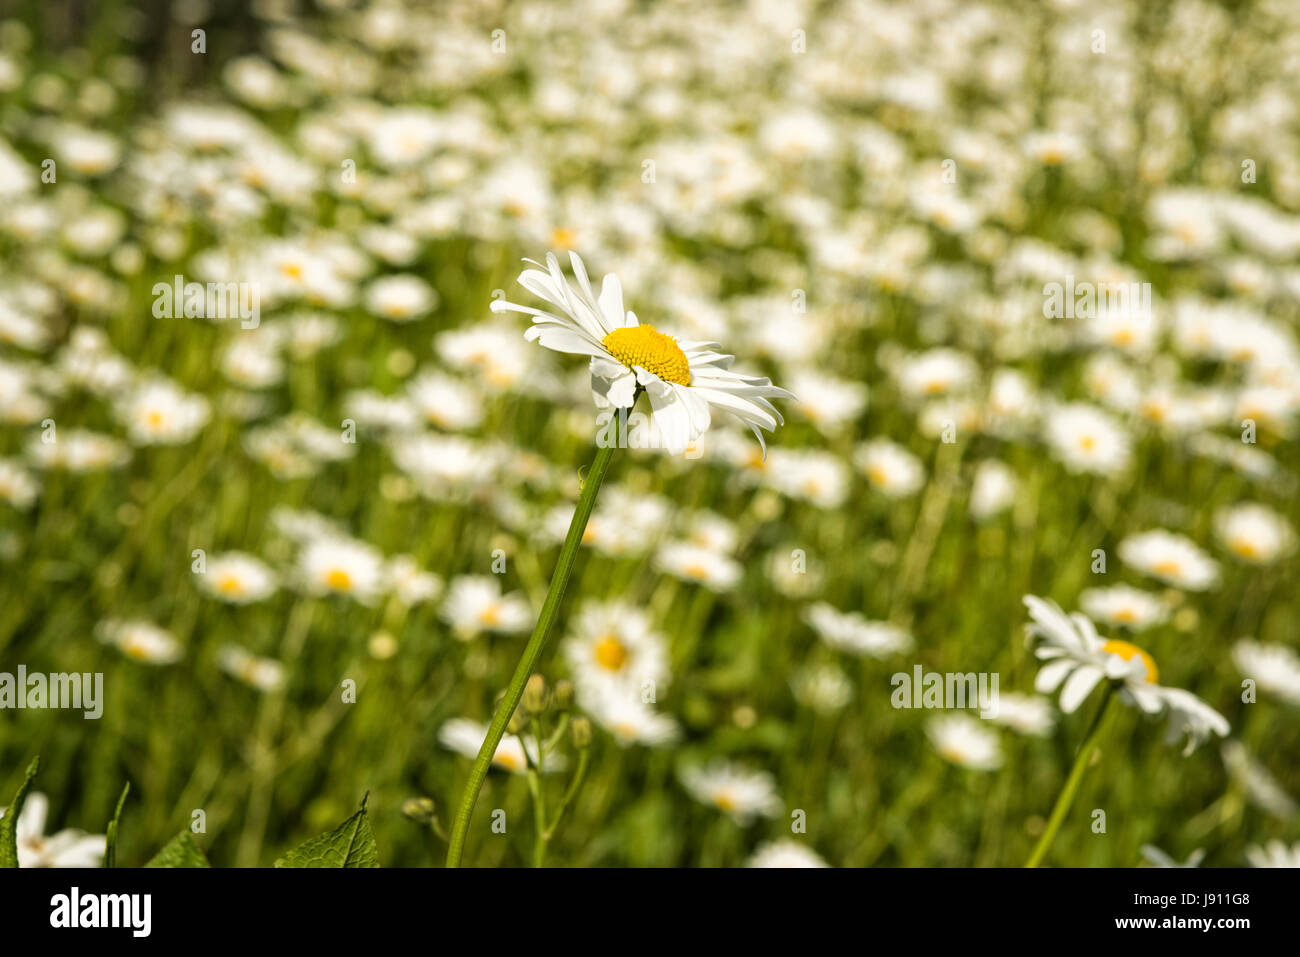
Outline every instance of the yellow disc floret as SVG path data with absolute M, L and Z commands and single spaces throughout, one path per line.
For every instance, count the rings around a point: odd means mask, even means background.
M 1105 642 L 1102 649 L 1105 653 L 1114 654 L 1126 661 L 1132 660 L 1135 656 L 1140 658 L 1146 669 L 1146 681 L 1153 684 L 1157 682 L 1158 672 L 1155 662 L 1148 653 L 1135 645 L 1128 642 L 1116 639 L 1112 639 Z
M 604 337 L 603 344 L 610 354 L 629 369 L 639 366 L 656 375 L 664 381 L 689 386 L 691 377 L 688 359 L 673 338 L 657 331 L 653 326 L 640 325 L 614 330 Z

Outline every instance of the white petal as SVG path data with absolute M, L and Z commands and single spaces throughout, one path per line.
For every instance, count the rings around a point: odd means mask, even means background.
M 1077 662 L 1069 658 L 1058 658 L 1040 669 L 1035 680 L 1035 687 L 1038 692 L 1045 694 L 1050 694 L 1059 686 L 1069 672 L 1077 666 Z
M 1062 690 L 1059 705 L 1062 712 L 1068 714 L 1074 712 L 1103 678 L 1101 670 L 1093 666 L 1085 665 L 1074 672 L 1066 682 Z

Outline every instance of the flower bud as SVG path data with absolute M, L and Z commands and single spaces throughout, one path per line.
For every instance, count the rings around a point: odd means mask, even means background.
M 403 814 L 410 819 L 418 823 L 429 823 L 433 818 L 436 811 L 435 801 L 427 797 L 412 797 L 403 802 L 401 809 Z
M 547 702 L 547 690 L 544 678 L 538 674 L 533 674 L 528 680 L 523 693 L 522 701 L 524 710 L 531 715 L 541 714 L 545 710 Z
M 590 746 L 592 735 L 592 729 L 590 721 L 584 717 L 580 716 L 573 719 L 570 726 L 573 745 L 580 750 L 585 749 Z
M 556 708 L 561 711 L 567 711 L 572 708 L 574 697 L 574 687 L 571 681 L 561 680 L 556 682 L 553 689 L 553 702 Z

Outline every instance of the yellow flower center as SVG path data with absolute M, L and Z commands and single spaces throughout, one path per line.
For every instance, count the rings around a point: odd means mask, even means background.
M 487 627 L 494 627 L 500 624 L 500 614 L 496 605 L 489 605 L 482 610 L 478 616 L 480 625 Z
M 626 646 L 614 635 L 606 635 L 597 644 L 595 650 L 595 657 L 598 664 L 609 671 L 617 671 L 621 669 L 626 661 L 628 654 Z
M 738 807 L 738 803 L 732 794 L 724 791 L 715 795 L 714 799 L 714 803 L 717 808 L 725 812 L 732 812 Z
M 326 584 L 332 589 L 339 591 L 346 591 L 350 590 L 352 583 L 350 575 L 345 571 L 341 569 L 332 569 L 326 577 Z
M 223 594 L 231 596 L 240 596 L 244 591 L 242 583 L 239 578 L 233 575 L 228 575 L 219 580 L 217 587 L 217 591 Z
M 1141 660 L 1146 670 L 1146 681 L 1153 684 L 1157 682 L 1158 672 L 1155 662 L 1148 653 L 1135 645 L 1128 642 L 1112 638 L 1104 643 L 1102 650 L 1107 653 L 1116 655 L 1126 661 L 1130 661 L 1136 656 Z
M 1248 540 L 1238 539 L 1231 543 L 1231 548 L 1240 556 L 1244 558 L 1251 559 L 1255 558 L 1259 556 L 1259 550 L 1254 543 Z
M 499 766 L 511 771 L 516 770 L 519 766 L 519 762 L 513 754 L 499 752 L 494 755 L 493 762 Z
M 688 360 L 673 338 L 657 331 L 653 326 L 640 325 L 615 330 L 604 337 L 603 344 L 613 357 L 630 369 L 638 366 L 656 375 L 662 380 L 680 385 L 690 385 L 691 375 Z

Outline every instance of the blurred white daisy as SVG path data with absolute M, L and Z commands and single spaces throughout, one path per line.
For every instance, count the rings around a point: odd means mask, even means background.
M 858 446 L 853 453 L 853 462 L 875 488 L 892 498 L 905 497 L 914 493 L 925 483 L 925 469 L 918 458 L 900 445 L 888 439 L 875 439 Z
M 713 591 L 727 591 L 734 587 L 741 577 L 743 570 L 739 563 L 727 556 L 709 549 L 687 542 L 668 542 L 661 546 L 655 554 L 655 566 L 660 570 L 690 583 L 701 584 Z
M 269 658 L 257 656 L 237 645 L 227 644 L 218 649 L 217 662 L 222 670 L 241 681 L 263 692 L 273 692 L 282 688 L 285 682 L 285 670 L 279 662 Z
M 205 570 L 198 578 L 198 586 L 211 596 L 233 604 L 247 604 L 263 600 L 275 592 L 277 585 L 277 577 L 270 567 L 257 557 L 243 552 L 233 551 L 209 556 L 206 560 Z
M 89 834 L 79 829 L 66 829 L 45 837 L 49 805 L 48 799 L 43 792 L 31 792 L 26 799 L 16 823 L 18 863 L 19 868 L 101 868 L 106 852 L 106 836 Z M 7 812 L 7 808 L 0 808 L 0 818 Z
M 382 554 L 366 543 L 348 538 L 331 536 L 314 539 L 304 545 L 298 557 L 297 573 L 300 584 L 308 594 L 319 595 L 337 594 L 351 597 L 364 604 L 372 602 L 386 589 L 385 564 Z
M 1042 737 L 1049 735 L 1055 725 L 1056 713 L 1049 700 L 1040 696 L 1019 694 L 1014 692 L 999 692 L 996 701 L 996 713 L 989 719 L 1022 734 Z
M 456 718 L 446 721 L 438 730 L 438 740 L 443 746 L 465 757 L 475 758 L 487 737 L 487 725 L 468 719 Z M 531 757 L 533 765 L 538 765 L 537 745 L 535 741 L 526 741 L 515 734 L 506 734 L 502 738 L 492 759 L 492 766 L 514 774 L 526 773 Z M 563 755 L 552 753 L 546 755 L 538 770 L 548 773 L 563 770 L 566 763 Z
M 185 654 L 182 645 L 169 631 L 147 621 L 107 619 L 96 625 L 96 636 L 102 641 L 113 645 L 129 658 L 148 664 L 169 664 L 179 660 Z
M 141 383 L 114 406 L 117 416 L 127 428 L 130 439 L 138 445 L 166 445 L 188 442 L 207 423 L 210 413 L 209 403 L 201 396 L 187 394 L 174 383 L 164 378 L 154 378 Z
M 1119 584 L 1110 587 L 1085 589 L 1079 596 L 1080 607 L 1090 617 L 1109 625 L 1127 628 L 1136 632 L 1163 622 L 1167 616 L 1167 609 L 1157 596 L 1125 584 Z
M 605 603 L 591 601 L 584 604 L 573 621 L 570 635 L 563 644 L 562 649 L 580 691 L 586 687 L 615 685 L 639 696 L 648 681 L 655 690 L 666 687 L 669 677 L 667 643 L 664 637 L 653 629 L 648 615 L 640 609 L 620 601 Z
M 1262 643 L 1250 640 L 1240 640 L 1232 647 L 1232 659 L 1241 673 L 1255 682 L 1261 690 L 1275 695 L 1288 703 L 1300 705 L 1300 654 L 1288 646 L 1271 643 Z
M 1282 840 L 1272 840 L 1262 847 L 1252 845 L 1246 849 L 1246 857 L 1253 868 L 1300 868 L 1300 841 L 1288 847 Z
M 1241 560 L 1253 564 L 1268 564 L 1276 561 L 1293 547 L 1295 536 L 1294 531 L 1284 518 L 1272 509 L 1259 504 L 1247 503 L 1222 509 L 1215 514 L 1215 531 L 1225 547 Z
M 410 275 L 394 275 L 379 278 L 371 282 L 365 289 L 364 298 L 366 309 L 374 315 L 396 322 L 406 322 L 421 318 L 438 304 L 438 295 L 428 283 L 416 276 Z
M 578 688 L 579 705 L 594 721 L 610 732 L 621 747 L 637 744 L 660 746 L 674 742 L 680 736 L 677 722 L 671 717 L 658 712 L 643 700 L 638 689 L 614 685 L 594 686 L 589 684 Z
M 494 575 L 482 576 L 461 576 L 451 581 L 440 612 L 443 619 L 452 626 L 458 638 L 469 639 L 483 632 L 512 634 L 529 630 L 534 622 L 534 614 L 527 600 L 518 592 L 502 594 L 500 579 Z
M 1120 559 L 1145 574 L 1179 588 L 1201 592 L 1211 587 L 1219 580 L 1219 566 L 1186 537 L 1160 529 L 1125 537 L 1117 547 Z
M 1154 867 L 1165 868 L 1198 868 L 1205 856 L 1205 852 L 1202 848 L 1192 852 L 1184 863 L 1179 863 L 1169 855 L 1159 848 L 1151 844 L 1141 845 L 1140 852 L 1145 860 Z
M 730 816 L 742 826 L 748 826 L 761 816 L 774 817 L 781 813 L 782 804 L 776 790 L 775 779 L 768 772 L 751 770 L 740 765 L 720 760 L 715 760 L 703 767 L 691 765 L 680 769 L 679 776 L 684 787 L 696 800 L 714 807 Z
M 787 838 L 761 844 L 749 859 L 747 866 L 755 868 L 825 868 L 830 866 L 815 852 L 793 839 Z
M 978 720 L 967 715 L 954 714 L 933 717 L 927 722 L 926 731 L 933 745 L 940 755 L 951 762 L 972 770 L 991 771 L 1000 767 L 1004 760 L 998 735 Z
M 886 622 L 869 620 L 859 612 L 841 612 L 826 602 L 816 602 L 805 609 L 804 618 L 828 645 L 855 655 L 881 658 L 910 650 L 914 644 L 912 638 L 905 630 Z
M 1114 475 L 1124 470 L 1130 462 L 1130 439 L 1126 431 L 1108 414 L 1092 406 L 1080 403 L 1074 403 L 1056 407 L 1049 411 L 1043 424 L 1043 436 L 1058 459 L 1072 472 Z

